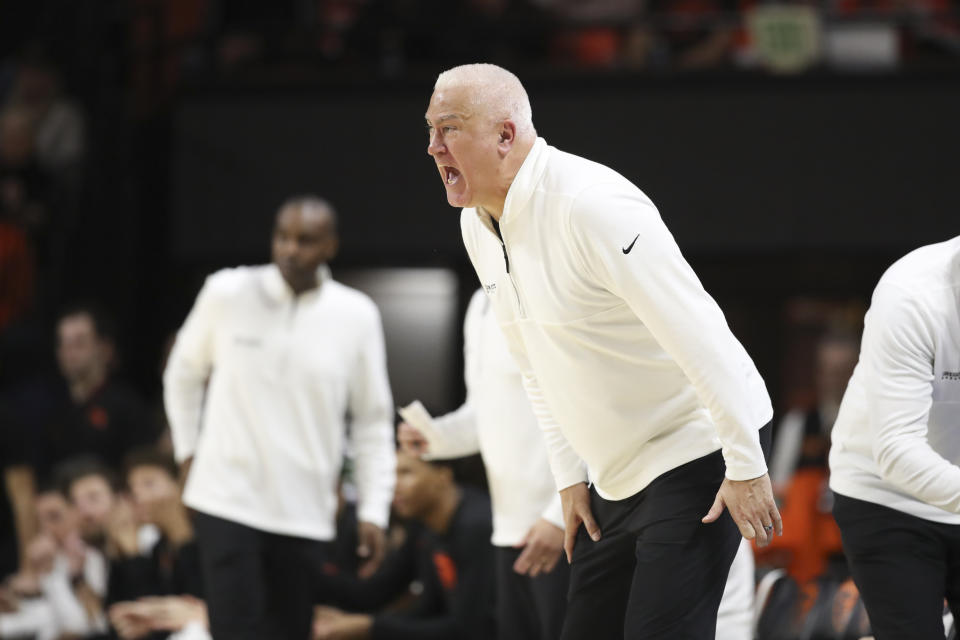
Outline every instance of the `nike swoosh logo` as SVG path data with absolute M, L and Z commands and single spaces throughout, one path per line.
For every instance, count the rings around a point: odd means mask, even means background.
M 639 237 L 638 233 L 633 240 L 627 247 L 623 248 L 622 249 L 623 254 L 625 255 L 630 253 L 636 242 Z

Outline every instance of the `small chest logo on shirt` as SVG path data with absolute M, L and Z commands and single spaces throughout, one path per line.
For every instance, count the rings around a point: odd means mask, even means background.
M 445 589 L 452 590 L 456 588 L 457 584 L 457 569 L 453 560 L 448 554 L 441 551 L 435 551 L 433 554 L 433 559 L 438 579 Z
M 91 406 L 87 412 L 87 419 L 90 425 L 96 429 L 101 431 L 106 429 L 109 425 L 109 415 L 103 407 L 99 406 Z
M 485 291 L 488 295 L 493 294 L 496 290 L 496 283 L 494 283 L 490 284 L 484 285 L 484 289 Z
M 950 381 L 960 381 L 960 371 L 944 371 L 941 376 L 941 380 Z
M 638 233 L 628 246 L 622 248 L 622 251 L 624 255 L 626 255 L 630 253 L 639 237 Z

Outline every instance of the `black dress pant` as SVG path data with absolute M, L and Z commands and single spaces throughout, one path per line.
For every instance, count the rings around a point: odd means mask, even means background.
M 196 511 L 194 521 L 199 547 L 212 637 L 218 640 L 309 640 L 313 607 L 322 565 L 329 552 L 329 543 L 308 539 L 270 533 Z
M 835 494 L 834 515 L 840 529 L 845 554 L 870 619 L 873 635 L 878 640 L 943 640 L 945 633 L 942 620 L 943 602 L 946 597 L 955 620 L 960 620 L 960 526 L 932 522 L 874 503 Z
M 512 566 L 523 550 L 509 547 L 497 547 L 497 617 L 500 640 L 556 640 L 560 635 L 565 615 L 569 575 L 569 567 L 565 558 L 561 559 L 550 573 L 531 577 L 516 573 Z
M 727 510 L 715 523 L 703 524 L 701 520 L 711 507 L 725 474 L 725 463 L 719 450 L 668 471 L 634 496 L 618 501 L 607 501 L 590 488 L 591 508 L 603 536 L 599 542 L 593 542 L 582 525 L 578 531 L 571 568 L 568 609 L 562 640 L 709 640 L 715 637 L 717 613 L 730 569 L 742 536 Z M 759 430 L 765 456 L 769 455 L 770 425 Z

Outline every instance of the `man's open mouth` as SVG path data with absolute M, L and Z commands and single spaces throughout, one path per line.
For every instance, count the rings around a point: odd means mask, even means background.
M 444 180 L 448 185 L 453 185 L 459 180 L 460 176 L 460 172 L 456 168 L 448 166 L 443 166 L 442 168 Z

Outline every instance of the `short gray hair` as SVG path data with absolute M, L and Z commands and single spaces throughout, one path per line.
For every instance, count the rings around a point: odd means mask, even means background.
M 532 120 L 532 110 L 527 93 L 518 77 L 510 71 L 496 65 L 484 63 L 457 66 L 443 72 L 437 78 L 434 89 L 439 90 L 452 87 L 464 86 L 473 89 L 471 97 L 475 106 L 489 116 L 499 119 L 509 119 L 514 122 L 521 137 L 536 134 Z

